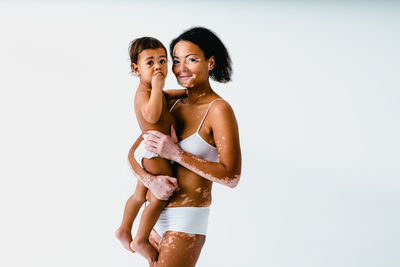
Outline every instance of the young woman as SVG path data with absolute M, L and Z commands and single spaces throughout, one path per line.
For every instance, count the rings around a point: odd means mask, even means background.
M 175 172 L 179 182 L 179 188 L 170 199 L 154 228 L 161 238 L 154 238 L 153 243 L 159 252 L 156 266 L 161 267 L 195 266 L 205 241 L 208 220 L 209 208 L 211 204 L 211 189 L 214 182 L 233 188 L 239 183 L 241 168 L 241 157 L 238 128 L 234 113 L 230 105 L 211 89 L 209 77 L 221 83 L 230 81 L 232 72 L 229 54 L 220 39 L 210 30 L 200 27 L 196 27 L 186 31 L 171 42 L 170 50 L 173 61 L 172 70 L 176 77 L 179 84 L 187 89 L 187 97 L 170 103 L 170 113 L 174 116 L 177 126 L 176 130 L 172 127 L 170 136 L 157 131 L 148 131 L 148 135 L 144 141 L 146 149 L 164 158 L 175 162 Z M 146 187 L 150 189 L 158 199 L 167 199 L 177 188 L 166 176 L 154 176 L 144 171 L 136 161 L 134 155 L 134 151 L 142 139 L 140 137 L 129 153 L 129 159 L 132 169 Z

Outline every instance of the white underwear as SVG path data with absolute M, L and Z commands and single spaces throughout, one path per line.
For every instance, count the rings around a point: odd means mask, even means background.
M 207 232 L 208 220 L 210 209 L 209 207 L 172 207 L 168 208 L 164 208 L 154 228 L 162 238 L 166 231 L 172 231 L 188 233 L 193 234 L 197 234 L 206 235 Z
M 141 166 L 143 168 L 142 162 L 143 158 L 151 159 L 152 158 L 158 157 L 158 154 L 151 152 L 145 149 L 144 139 L 140 144 L 136 150 L 134 154 L 135 158 L 137 161 Z M 144 138 L 148 135 L 144 134 L 143 135 Z

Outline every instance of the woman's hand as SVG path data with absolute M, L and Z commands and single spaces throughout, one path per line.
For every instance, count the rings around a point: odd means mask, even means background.
M 161 157 L 170 160 L 177 161 L 181 148 L 179 147 L 176 132 L 173 125 L 171 125 L 171 136 L 162 133 L 157 131 L 149 130 L 145 140 L 146 147 L 145 145 L 146 150 L 153 152 L 157 154 Z
M 179 186 L 176 178 L 168 176 L 158 175 L 160 176 L 155 176 L 154 179 L 151 179 L 148 184 L 148 187 L 154 195 L 157 198 L 161 200 L 168 200 L 175 190 L 177 190 Z

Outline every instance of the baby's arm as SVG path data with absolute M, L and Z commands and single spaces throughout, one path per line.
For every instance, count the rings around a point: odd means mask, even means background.
M 166 96 L 167 99 L 175 99 L 182 98 L 187 96 L 187 90 L 185 89 L 168 89 L 163 91 Z
M 157 74 L 152 77 L 152 88 L 149 99 L 147 94 L 142 94 L 138 95 L 139 107 L 144 119 L 150 123 L 157 123 L 160 118 L 162 110 L 162 104 L 163 92 L 162 90 L 164 86 L 165 80 L 162 74 Z

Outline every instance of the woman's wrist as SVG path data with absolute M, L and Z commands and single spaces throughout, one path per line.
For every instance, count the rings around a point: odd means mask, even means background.
M 172 152 L 171 159 L 169 159 L 177 163 L 181 163 L 182 162 L 184 150 L 177 144 L 176 145 L 176 150 L 173 154 Z
M 168 200 L 168 199 L 178 187 L 177 179 L 176 178 L 162 175 L 157 175 L 159 176 L 153 176 L 153 179 L 150 179 L 147 188 L 152 192 L 155 197 L 161 200 Z
M 146 179 L 146 183 L 143 184 L 146 186 L 150 191 L 152 187 L 153 187 L 154 183 L 156 177 L 152 175 L 148 175 L 147 177 L 146 175 L 145 181 Z M 144 181 L 144 178 L 143 179 Z
M 150 174 L 145 174 L 147 175 L 142 175 L 139 180 L 143 183 L 143 185 L 149 189 L 151 188 L 155 178 L 156 177 Z

